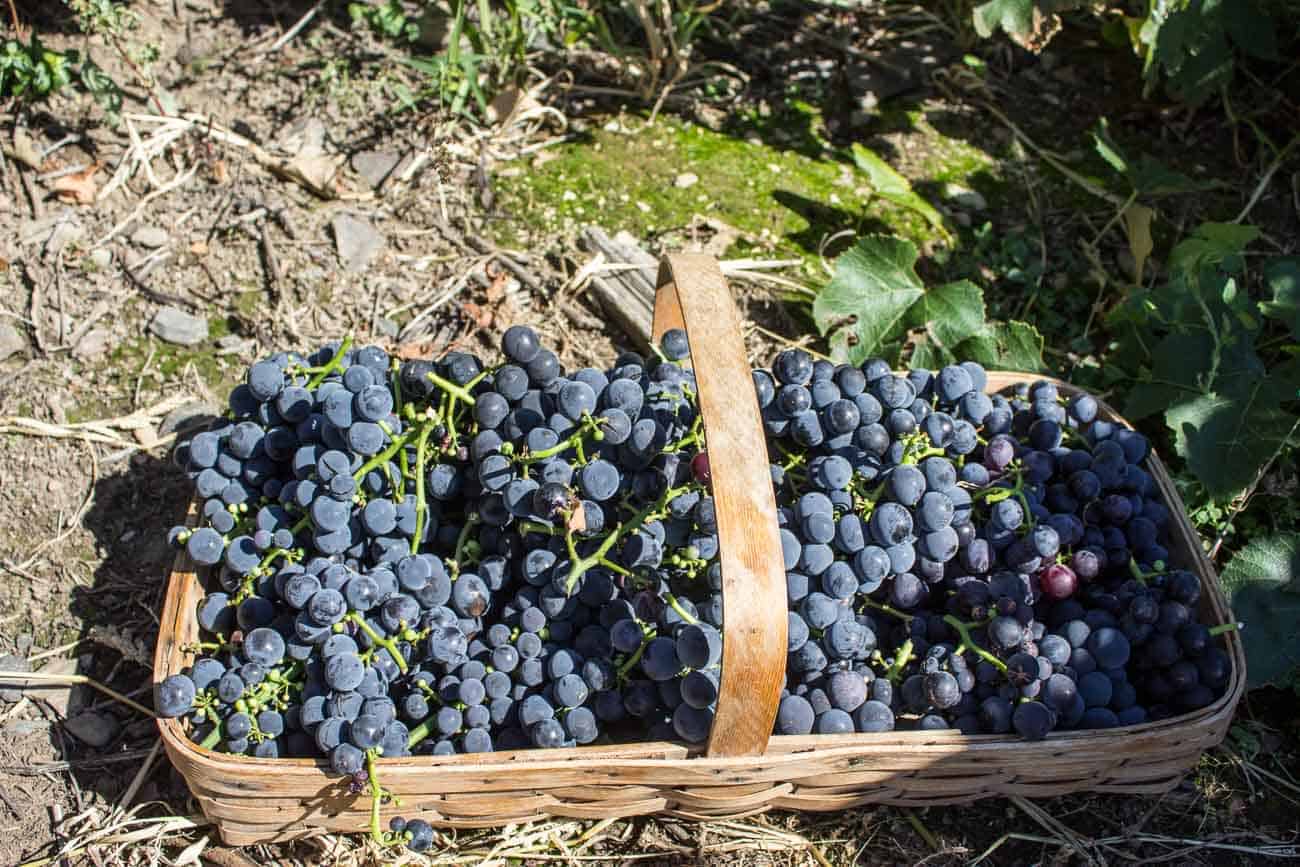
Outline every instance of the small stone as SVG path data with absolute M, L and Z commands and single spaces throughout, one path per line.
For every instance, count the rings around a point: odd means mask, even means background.
M 40 243 L 45 253 L 58 254 L 71 243 L 80 239 L 84 234 L 84 228 L 69 208 L 61 212 L 38 220 L 26 221 L 19 228 L 19 245 L 24 246 Z
M 113 259 L 112 251 L 104 247 L 100 247 L 92 251 L 89 256 L 90 263 L 98 270 L 104 270 L 111 266 Z
M 77 342 L 72 351 L 73 357 L 81 361 L 90 361 L 100 357 L 107 353 L 112 344 L 112 333 L 106 329 L 95 328 L 83 335 Z
M 13 355 L 27 350 L 28 344 L 24 336 L 12 325 L 8 323 L 0 323 L 0 363 Z
M 961 208 L 977 212 L 986 210 L 989 206 L 986 198 L 978 192 L 958 185 L 949 183 L 945 185 L 943 190 L 944 198 Z
M 177 308 L 168 306 L 159 310 L 149 325 L 149 330 L 164 341 L 187 346 L 195 346 L 208 338 L 208 323 L 206 318 L 192 315 Z
M 350 161 L 351 166 L 371 188 L 378 188 L 387 179 L 397 173 L 398 166 L 408 161 L 399 154 L 389 151 L 365 151 L 354 154 Z
M 30 664 L 26 658 L 9 654 L 0 655 L 0 670 L 27 672 L 31 670 Z M 19 686 L 5 686 L 0 682 L 0 701 L 12 703 L 18 701 L 22 698 L 23 692 Z
M 169 236 L 165 229 L 155 226 L 142 226 L 133 233 L 130 239 L 132 243 L 146 248 L 155 249 L 168 244 Z
M 699 182 L 699 177 L 696 173 L 687 172 L 678 175 L 674 181 L 674 187 L 681 189 L 690 188 Z
M 64 726 L 65 730 L 84 743 L 92 747 L 101 748 L 108 746 L 117 736 L 122 727 L 116 718 L 106 713 L 87 710 L 65 721 Z
M 379 331 L 386 336 L 395 340 L 400 332 L 400 328 L 397 323 L 386 317 L 379 317 L 376 321 L 376 326 Z
M 238 335 L 232 334 L 228 334 L 219 338 L 216 342 L 218 349 L 225 350 L 238 350 L 244 347 L 246 340 Z
M 160 438 L 181 430 L 199 427 L 221 416 L 221 409 L 214 403 L 206 401 L 196 400 L 185 404 L 169 412 L 163 419 L 158 428 L 158 434 Z
M 368 222 L 346 214 L 341 214 L 333 219 L 332 224 L 338 255 L 346 271 L 356 273 L 364 271 L 385 245 L 385 237 Z

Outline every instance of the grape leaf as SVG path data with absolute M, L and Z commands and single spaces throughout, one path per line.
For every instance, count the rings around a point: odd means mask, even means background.
M 852 154 L 856 166 L 866 174 L 875 194 L 897 205 L 915 211 L 945 236 L 949 234 L 944 224 L 942 215 L 928 202 L 913 190 L 909 181 L 895 170 L 875 152 L 855 142 L 852 146 Z
M 974 9 L 974 26 L 979 36 L 988 39 L 998 28 L 1010 33 L 1024 33 L 1032 28 L 1034 0 L 989 0 Z
M 1124 415 L 1133 420 L 1141 419 L 1197 397 L 1207 395 L 1220 388 L 1231 390 L 1234 383 L 1256 380 L 1265 374 L 1265 369 L 1251 342 L 1238 338 L 1220 348 L 1216 364 L 1214 336 L 1206 329 L 1174 331 L 1161 340 L 1152 352 L 1152 368 L 1148 376 L 1136 382 L 1130 391 L 1124 410 Z
M 956 355 L 961 358 L 975 361 L 992 369 L 1016 370 L 1035 372 L 1043 368 L 1042 358 L 1043 338 L 1033 326 L 1019 321 L 988 323 L 981 332 L 962 342 L 955 350 Z
M 1142 155 L 1129 174 L 1130 181 L 1139 193 L 1154 195 L 1195 192 L 1212 188 L 1217 185 L 1211 182 L 1198 181 L 1169 167 L 1157 160 L 1146 155 Z
M 1300 341 L 1300 258 L 1291 257 L 1273 259 L 1264 269 L 1265 282 L 1273 292 L 1273 300 L 1262 305 L 1265 315 L 1281 320 L 1289 326 L 1294 337 Z
M 1199 191 L 1214 186 L 1209 183 L 1195 180 L 1170 168 L 1158 160 L 1145 154 L 1141 155 L 1136 162 L 1130 161 L 1118 144 L 1111 138 L 1107 119 L 1102 117 L 1092 134 L 1095 150 L 1113 168 L 1127 179 L 1136 193 L 1154 195 Z
M 859 239 L 853 247 L 836 259 L 834 277 L 813 302 L 813 318 L 821 333 L 828 336 L 833 355 L 838 359 L 858 364 L 870 357 L 900 326 L 908 310 L 924 293 L 923 285 L 914 269 L 918 251 L 910 242 L 882 235 L 872 235 Z
M 1165 414 L 1166 423 L 1176 433 L 1175 447 L 1214 500 L 1226 501 L 1246 488 L 1292 433 L 1300 420 L 1281 406 L 1283 402 L 1295 400 L 1300 380 L 1300 363 L 1289 362 L 1264 375 L 1235 377 L 1223 381 L 1216 390 L 1169 407 Z
M 963 341 L 980 333 L 985 324 L 985 308 L 982 289 L 967 280 L 962 280 L 925 290 L 925 294 L 907 312 L 907 323 L 910 328 L 925 327 L 927 331 L 942 347 L 950 350 Z
M 1177 244 L 1169 255 L 1169 267 L 1173 270 L 1180 270 L 1190 278 L 1195 278 L 1204 266 L 1224 264 L 1225 270 L 1234 271 L 1239 270 L 1238 257 L 1248 244 L 1258 237 L 1259 229 L 1254 226 L 1225 223 L 1205 222 L 1194 229 L 1189 237 Z
M 908 363 L 908 367 L 937 370 L 956 361 L 955 356 L 945 348 L 938 346 L 923 336 L 921 339 L 914 343 Z
M 1221 579 L 1225 591 L 1230 597 L 1233 613 L 1244 625 L 1241 635 L 1248 661 L 1248 685 L 1252 688 L 1285 682 L 1300 662 L 1300 535 L 1292 533 L 1255 538 L 1235 555 L 1223 571 Z

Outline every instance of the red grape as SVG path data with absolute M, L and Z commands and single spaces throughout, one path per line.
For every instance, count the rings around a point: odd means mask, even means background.
M 1048 597 L 1057 600 L 1062 600 L 1071 596 L 1077 588 L 1078 580 L 1074 571 L 1067 566 L 1060 564 L 1052 564 L 1043 569 L 1039 574 L 1039 582 L 1042 593 Z
M 709 459 L 707 452 L 700 452 L 691 460 L 691 470 L 696 480 L 703 484 L 708 485 L 711 483 L 711 475 Z

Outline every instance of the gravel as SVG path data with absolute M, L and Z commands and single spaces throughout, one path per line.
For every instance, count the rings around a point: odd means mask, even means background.
M 331 222 L 339 258 L 346 271 L 356 273 L 364 271 L 385 245 L 385 237 L 368 222 L 346 214 L 340 214 Z
M 133 233 L 131 237 L 132 243 L 150 249 L 159 248 L 167 244 L 169 240 L 169 234 L 165 229 L 155 226 L 142 226 Z
M 207 339 L 209 332 L 206 318 L 192 315 L 174 307 L 161 308 L 149 325 L 149 330 L 164 341 L 187 346 L 197 345 Z
M 92 747 L 101 748 L 108 746 L 120 733 L 121 725 L 114 717 L 106 713 L 87 710 L 65 721 L 64 726 L 65 730 L 79 740 Z

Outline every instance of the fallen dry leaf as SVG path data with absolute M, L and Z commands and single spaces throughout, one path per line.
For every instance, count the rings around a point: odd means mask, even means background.
M 315 156 L 299 155 L 287 161 L 269 166 L 272 171 L 287 179 L 298 183 L 322 198 L 331 199 L 338 197 L 338 190 L 334 182 L 335 177 L 342 162 L 342 157 L 321 155 Z
M 51 190 L 56 193 L 59 200 L 65 203 L 87 205 L 94 204 L 98 190 L 98 185 L 94 178 L 100 167 L 101 163 L 94 163 L 84 171 L 54 179 L 50 186 Z
M 485 329 L 491 327 L 493 316 L 493 312 L 472 302 L 463 302 L 462 308 L 468 317 L 476 324 L 478 328 Z
M 487 301 L 494 306 L 500 303 L 506 297 L 506 289 L 509 279 L 509 275 L 503 270 L 496 273 L 485 291 Z

